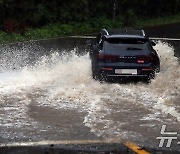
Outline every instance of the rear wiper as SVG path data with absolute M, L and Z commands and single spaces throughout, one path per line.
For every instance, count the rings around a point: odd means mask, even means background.
M 143 50 L 140 48 L 129 47 L 129 48 L 126 49 L 128 50 Z

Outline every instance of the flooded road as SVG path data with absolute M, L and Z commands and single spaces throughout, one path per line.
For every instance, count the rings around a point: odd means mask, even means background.
M 0 60 L 1 64 L 0 71 L 0 143 L 23 142 L 33 141 L 62 140 L 90 140 L 113 139 L 118 140 L 123 143 L 127 141 L 131 141 L 144 146 L 153 147 L 158 148 L 159 141 L 156 137 L 161 136 L 160 131 L 162 125 L 167 125 L 167 130 L 173 132 L 180 132 L 180 107 L 179 103 L 180 99 L 180 66 L 177 57 L 174 56 L 174 47 L 169 44 L 158 41 L 155 47 L 160 57 L 161 63 L 161 71 L 150 84 L 140 83 L 129 83 L 125 84 L 111 83 L 100 83 L 92 79 L 90 61 L 87 51 L 82 46 L 74 48 L 73 43 L 69 43 L 72 45 L 68 50 L 63 48 L 64 43 L 56 45 L 62 47 L 61 51 L 58 47 L 51 48 L 43 47 L 35 43 L 17 46 L 2 46 Z M 177 141 L 173 141 L 172 149 L 179 149 L 179 145 L 177 145 Z M 180 142 L 179 134 L 178 138 Z

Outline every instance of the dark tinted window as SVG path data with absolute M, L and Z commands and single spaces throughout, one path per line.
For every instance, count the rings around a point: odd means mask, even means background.
M 137 38 L 107 38 L 109 39 L 104 40 L 111 44 L 145 44 L 148 40 L 147 39 Z
M 122 54 L 122 52 L 131 51 L 138 51 L 140 53 L 139 51 L 142 51 L 144 53 L 149 53 L 150 49 L 149 48 L 150 43 L 149 43 L 148 39 L 138 38 L 109 38 L 104 41 L 104 45 L 103 46 L 107 53 L 108 52 L 112 52 L 121 51 Z

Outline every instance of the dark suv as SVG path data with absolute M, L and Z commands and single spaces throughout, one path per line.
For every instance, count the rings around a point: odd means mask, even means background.
M 103 79 L 114 78 L 131 77 L 135 77 L 142 78 L 148 80 L 154 77 L 156 72 L 160 72 L 160 61 L 156 51 L 154 50 L 152 46 L 155 46 L 155 43 L 149 40 L 149 39 L 145 34 L 143 30 L 110 30 L 102 29 L 97 36 L 95 41 L 91 45 L 90 56 L 92 64 L 92 75 L 94 79 L 98 79 L 102 80 Z

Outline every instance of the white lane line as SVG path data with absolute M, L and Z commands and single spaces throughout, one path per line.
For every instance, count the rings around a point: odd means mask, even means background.
M 165 40 L 176 41 L 180 41 L 180 39 L 178 38 L 158 38 L 150 37 L 150 39 L 155 40 Z
M 148 39 L 157 40 L 165 40 L 176 41 L 180 41 L 180 39 L 178 38 L 161 38 L 151 37 Z M 68 36 L 71 38 L 78 38 L 91 39 L 92 39 L 97 37 L 91 36 Z M 68 37 L 67 36 L 67 38 L 68 38 Z
M 73 38 L 88 39 L 93 39 L 97 37 L 94 36 L 61 36 L 63 37 L 51 38 L 44 39 L 32 40 L 23 41 L 11 43 L 0 44 L 1 45 L 11 45 L 19 43 L 23 43 L 36 42 L 41 41 L 54 40 L 58 39 Z M 180 39 L 178 38 L 160 38 L 150 37 L 150 39 L 155 40 L 163 40 L 176 41 L 180 41 Z
M 68 37 L 73 38 L 79 38 L 90 39 L 97 38 L 94 36 L 68 36 L 67 39 Z
M 18 147 L 25 146 L 38 146 L 47 145 L 56 144 L 54 145 L 58 144 L 56 145 L 60 144 L 64 145 L 71 144 L 96 144 L 101 143 L 99 144 L 104 143 L 119 143 L 120 145 L 120 140 L 112 139 L 107 139 L 105 140 L 63 140 L 55 141 L 51 140 L 47 141 L 29 142 L 16 142 L 4 144 L 0 144 L 0 147 L 15 147 L 20 146 Z
M 150 154 L 150 153 L 146 151 L 143 149 L 142 149 L 137 145 L 131 142 L 123 143 L 120 142 L 120 140 L 112 139 L 107 139 L 105 140 L 67 140 L 51 141 L 53 140 L 49 141 L 45 141 L 33 142 L 17 142 L 4 144 L 0 144 L 0 148 L 7 147 L 21 147 L 36 146 L 40 146 L 53 145 L 51 144 L 56 145 L 71 145 L 69 144 L 74 145 L 72 144 L 77 145 L 83 144 L 81 145 L 88 144 L 121 144 L 125 146 L 138 154 Z

